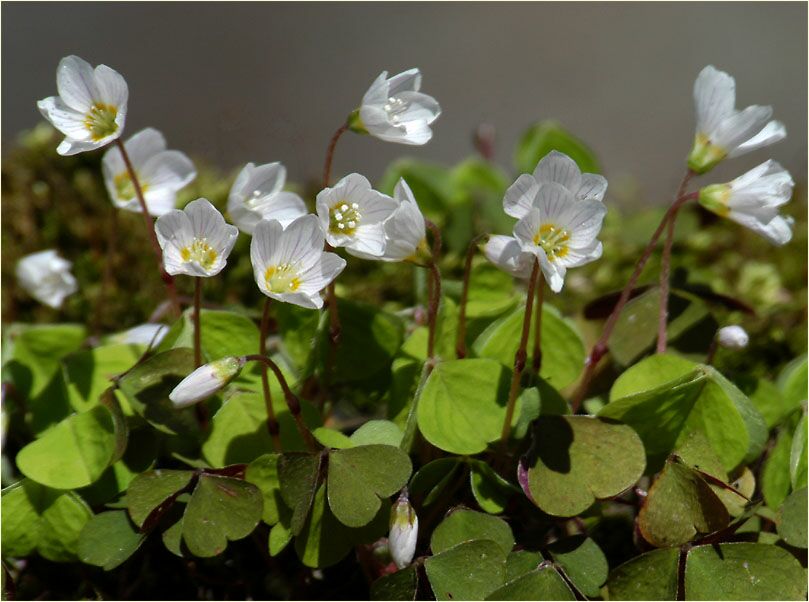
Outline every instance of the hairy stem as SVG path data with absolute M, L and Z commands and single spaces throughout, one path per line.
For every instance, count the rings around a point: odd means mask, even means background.
M 697 198 L 697 193 L 692 193 L 680 197 L 676 200 L 665 214 L 637 262 L 634 270 L 622 292 L 612 312 L 608 318 L 600 337 L 593 347 L 586 361 L 585 371 L 571 404 L 573 414 L 577 411 L 586 395 L 591 381 L 594 375 L 596 366 L 607 352 L 607 344 L 618 319 L 632 292 L 642 271 L 651 255 L 671 215 L 675 212 L 686 202 Z
M 272 404 L 272 399 L 267 369 L 267 365 L 262 365 L 261 372 L 262 387 L 265 406 L 267 414 L 267 428 L 271 438 L 275 452 L 281 452 L 280 429 Z M 268 335 L 271 301 L 268 296 L 264 302 L 260 329 L 259 354 L 263 356 L 267 356 L 266 341 Z
M 472 265 L 475 253 L 479 242 L 484 236 L 476 236 L 470 243 L 467 249 L 464 266 L 464 271 L 461 296 L 459 306 L 459 314 L 456 343 L 456 358 L 463 359 L 466 355 L 466 312 L 471 276 Z
M 667 345 L 667 332 L 668 308 L 670 285 L 670 266 L 676 220 L 679 207 L 672 212 L 668 222 L 661 261 L 660 284 L 660 298 L 658 326 L 658 336 L 656 353 L 665 353 Z M 675 196 L 675 200 L 683 196 L 687 186 L 694 173 L 689 168 L 682 180 Z
M 318 447 L 313 436 L 304 422 L 302 417 L 301 410 L 300 401 L 290 388 L 280 368 L 275 362 L 265 355 L 254 354 L 244 356 L 244 361 L 256 361 L 261 362 L 273 372 L 279 383 L 284 393 L 285 401 L 300 434 L 310 451 L 317 451 Z
M 534 373 L 538 375 L 540 371 L 542 362 L 541 336 L 542 326 L 542 317 L 544 298 L 544 277 L 541 270 L 537 273 L 536 296 L 535 318 L 534 325 L 535 331 L 532 359 L 532 368 Z
M 514 365 L 505 417 L 500 438 L 501 446 L 505 449 L 510 434 L 515 405 L 520 389 L 521 376 L 525 367 L 527 354 L 527 346 L 530 330 L 531 318 L 535 293 L 535 287 L 538 279 L 539 267 L 538 260 L 535 260 L 529 280 L 521 335 L 514 361 Z
M 163 259 L 162 250 L 159 244 L 155 231 L 152 219 L 148 212 L 141 185 L 139 181 L 123 142 L 119 138 L 114 141 L 120 152 L 126 167 L 130 179 L 133 185 L 141 210 L 145 225 L 157 262 L 159 271 L 166 288 L 175 315 L 179 316 L 181 312 L 175 284 L 173 277 L 166 272 L 163 263 Z

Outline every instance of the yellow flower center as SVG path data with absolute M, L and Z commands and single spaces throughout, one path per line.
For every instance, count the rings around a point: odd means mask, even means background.
M 129 176 L 128 172 L 124 171 L 116 175 L 113 180 L 117 197 L 121 200 L 127 201 L 135 198 L 136 193 L 133 183 Z M 145 195 L 148 186 L 138 174 L 135 176 L 139 178 L 141 186 L 141 190 Z
M 91 137 L 94 141 L 98 141 L 115 133 L 118 129 L 118 125 L 115 121 L 117 114 L 117 108 L 113 106 L 102 103 L 95 103 L 85 117 L 84 123 L 86 127 L 91 133 Z
M 297 291 L 301 283 L 300 279 L 297 274 L 297 271 L 293 265 L 287 263 L 279 265 L 267 267 L 264 275 L 266 284 L 269 290 L 274 293 L 288 293 Z
M 553 224 L 542 224 L 534 237 L 533 242 L 544 250 L 549 260 L 553 261 L 555 259 L 563 257 L 568 253 L 568 247 L 567 242 L 570 237 L 569 233 L 566 229 L 557 227 Z
M 332 234 L 343 234 L 353 236 L 360 223 L 362 216 L 359 210 L 359 205 L 356 203 L 349 204 L 343 200 L 331 207 L 329 211 L 329 229 Z
M 192 261 L 197 263 L 206 271 L 211 269 L 218 256 L 218 252 L 208 244 L 206 239 L 195 238 L 193 242 L 190 246 L 184 247 L 181 251 L 181 256 L 183 261 L 188 262 Z

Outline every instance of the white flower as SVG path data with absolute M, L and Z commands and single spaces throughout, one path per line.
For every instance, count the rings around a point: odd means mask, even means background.
M 602 245 L 596 238 L 601 228 L 606 209 L 600 201 L 593 199 L 578 199 L 566 188 L 554 182 L 541 185 L 531 210 L 515 225 L 513 233 L 523 250 L 534 254 L 539 260 L 544 276 L 553 291 L 558 292 L 562 289 L 567 268 L 580 266 L 599 258 L 602 252 Z
M 225 357 L 201 366 L 195 370 L 179 383 L 168 395 L 175 408 L 182 408 L 203 400 L 219 391 L 238 375 L 245 363 L 245 357 Z
M 360 174 L 352 173 L 343 178 L 332 188 L 326 188 L 317 195 L 316 204 L 317 213 L 326 236 L 326 240 L 332 247 L 345 247 L 349 253 L 359 252 L 363 256 L 382 256 L 385 250 L 385 235 L 384 222 L 398 208 L 398 203 L 388 196 L 373 190 L 368 180 Z
M 408 261 L 423 266 L 429 259 L 431 252 L 428 246 L 426 236 L 426 223 L 411 190 L 402 177 L 395 186 L 393 200 L 397 205 L 394 211 L 384 222 L 385 240 L 385 247 L 384 254 L 380 256 L 375 256 L 354 250 L 353 255 L 364 258 L 389 262 Z
M 183 274 L 200 277 L 208 277 L 216 275 L 225 267 L 227 258 L 238 236 L 238 228 L 226 223 L 221 213 L 207 199 L 201 198 L 191 202 L 182 210 L 173 210 L 159 218 L 155 224 L 155 229 L 163 254 L 165 269 L 171 275 Z
M 419 92 L 421 85 L 421 72 L 417 69 L 411 69 L 389 78 L 387 76 L 387 71 L 383 71 L 373 83 L 365 94 L 358 112 L 349 119 L 352 130 L 370 134 L 385 141 L 414 145 L 422 145 L 428 142 L 432 136 L 430 125 L 437 119 L 442 110 L 434 98 Z
M 717 334 L 717 339 L 720 345 L 726 348 L 739 350 L 746 347 L 749 342 L 749 337 L 746 331 L 740 326 L 736 325 L 732 325 L 721 328 Z
M 389 537 L 389 551 L 398 569 L 403 569 L 410 564 L 414 556 L 418 535 L 418 518 L 408 498 L 407 492 L 403 491 L 391 509 L 391 515 Z
M 140 325 L 110 336 L 108 342 L 120 344 L 139 344 L 150 345 L 154 347 L 158 345 L 168 332 L 169 328 L 166 324 L 145 323 Z
M 509 215 L 518 219 L 524 217 L 531 209 L 540 187 L 544 184 L 554 183 L 562 186 L 572 193 L 578 200 L 593 199 L 599 201 L 603 200 L 607 187 L 607 180 L 601 175 L 581 172 L 574 160 L 562 153 L 554 150 L 541 159 L 532 174 L 522 174 L 507 190 L 503 201 L 504 211 Z
M 262 293 L 274 299 L 308 308 L 321 308 L 324 302 L 319 293 L 344 269 L 346 262 L 336 254 L 323 251 L 324 235 L 317 217 L 310 214 L 297 219 L 285 228 L 276 220 L 261 220 L 256 227 L 251 243 L 251 258 L 256 282 Z
M 76 279 L 70 272 L 71 262 L 59 257 L 56 250 L 50 249 L 25 256 L 18 261 L 16 268 L 16 276 L 21 286 L 37 300 L 53 308 L 59 308 L 67 296 L 77 291 L 78 287 Z
M 280 162 L 275 162 L 258 166 L 250 162 L 242 169 L 231 188 L 228 200 L 227 210 L 234 224 L 243 232 L 252 235 L 255 227 L 261 219 L 276 219 L 284 226 L 307 213 L 306 204 L 297 194 L 283 190 L 286 179 L 286 169 Z
M 135 134 L 126 141 L 124 145 L 140 184 L 148 211 L 152 216 L 161 216 L 175 208 L 176 193 L 191 182 L 196 176 L 194 165 L 186 155 L 179 151 L 166 149 L 166 141 L 162 134 L 154 128 L 147 128 Z M 104 155 L 102 166 L 106 186 L 113 203 L 119 208 L 134 212 L 141 212 L 140 205 L 136 197 L 135 190 L 119 148 L 113 146 Z
M 490 235 L 483 249 L 486 257 L 500 269 L 522 279 L 528 279 L 532 272 L 535 254 L 524 251 L 517 238 L 500 235 Z
M 733 77 L 709 65 L 701 71 L 695 82 L 694 89 L 694 98 L 697 116 L 697 126 L 694 146 L 688 158 L 688 167 L 696 173 L 705 173 L 726 157 L 734 157 L 777 142 L 786 136 L 785 126 L 777 121 L 770 121 L 773 109 L 769 106 L 750 106 L 740 111 L 735 110 L 735 81 Z
M 701 189 L 699 193 L 699 202 L 706 208 L 722 217 L 726 217 L 748 228 L 777 245 L 787 244 L 792 236 L 792 218 L 779 215 L 778 209 L 790 200 L 794 183 L 789 173 L 776 162 L 769 160 L 728 183 L 710 185 Z
M 57 88 L 59 95 L 38 101 L 37 105 L 41 113 L 66 136 L 57 148 L 57 152 L 62 155 L 71 155 L 101 147 L 118 138 L 123 131 L 127 109 L 128 91 L 127 84 L 121 75 L 106 65 L 100 65 L 95 68 L 79 57 L 71 55 L 62 59 L 57 67 Z

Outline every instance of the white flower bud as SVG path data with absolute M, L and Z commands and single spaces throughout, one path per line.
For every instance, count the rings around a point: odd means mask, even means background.
M 746 331 L 740 326 L 736 325 L 732 325 L 721 328 L 717 334 L 717 339 L 720 345 L 723 347 L 731 349 L 743 349 L 748 345 L 749 337 Z
M 245 362 L 244 357 L 225 357 L 210 363 L 200 366 L 179 383 L 168 396 L 176 408 L 182 408 L 196 403 L 218 392 L 239 374 Z
M 389 538 L 389 549 L 394 562 L 399 569 L 407 567 L 412 561 L 415 551 L 418 534 L 418 519 L 414 509 L 409 502 L 407 490 L 402 491 L 391 511 L 391 516 Z

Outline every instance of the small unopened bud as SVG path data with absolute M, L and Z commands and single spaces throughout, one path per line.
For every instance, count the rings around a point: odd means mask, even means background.
M 180 408 L 194 404 L 216 393 L 224 387 L 239 374 L 245 362 L 244 357 L 226 357 L 201 366 L 195 370 L 184 379 L 172 390 L 169 397 L 175 407 Z
M 418 519 L 414 509 L 409 501 L 408 493 L 405 488 L 400 494 L 391 511 L 391 516 L 389 538 L 389 550 L 394 562 L 399 570 L 407 567 L 411 562 L 414 556 L 418 534 Z
M 717 334 L 718 343 L 723 347 L 731 349 L 743 349 L 748 345 L 749 337 L 746 331 L 741 326 L 735 325 L 722 327 Z

